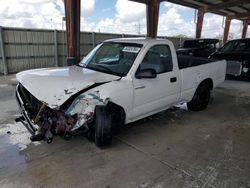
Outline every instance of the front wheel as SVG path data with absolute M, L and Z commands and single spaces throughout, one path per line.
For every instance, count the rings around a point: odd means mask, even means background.
M 107 108 L 101 106 L 96 108 L 95 119 L 95 144 L 97 147 L 101 147 L 108 146 L 112 144 L 112 132 L 111 123 L 112 125 L 111 115 L 107 113 Z
M 203 84 L 199 86 L 196 91 L 193 97 L 192 101 L 188 102 L 187 105 L 188 109 L 192 110 L 193 111 L 200 111 L 206 109 L 208 104 L 210 100 L 210 89 L 208 85 L 207 84 Z

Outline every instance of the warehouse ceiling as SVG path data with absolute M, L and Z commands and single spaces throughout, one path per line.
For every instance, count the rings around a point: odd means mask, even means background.
M 227 42 L 230 25 L 232 19 L 236 19 L 243 20 L 242 38 L 245 38 L 248 26 L 250 23 L 250 0 L 129 0 L 132 1 L 146 4 L 147 9 L 146 13 L 147 17 L 147 36 L 154 38 L 157 36 L 158 21 L 159 11 L 159 6 L 161 2 L 165 1 L 177 4 L 196 9 L 198 9 L 197 15 L 196 34 L 196 39 L 201 37 L 202 26 L 204 15 L 204 13 L 209 12 L 224 16 L 226 16 L 225 24 L 223 42 Z M 67 62 L 69 65 L 78 62 L 80 55 L 80 4 L 81 0 L 64 0 L 65 6 L 67 33 Z
M 169 2 L 181 5 L 192 8 L 199 9 L 204 9 L 205 12 L 209 12 L 224 16 L 228 16 L 232 19 L 246 20 L 250 19 L 250 0 L 168 0 L 168 2 Z
M 250 0 L 159 0 L 159 2 L 163 2 L 165 1 L 184 6 L 196 9 L 203 9 L 206 11 L 204 12 L 209 12 L 224 16 L 230 16 L 232 20 L 233 19 L 237 19 L 242 20 L 250 19 Z M 152 3 L 155 0 L 130 0 L 133 1 L 148 4 Z
M 230 29 L 231 20 L 234 19 L 242 20 L 243 22 L 242 38 L 245 38 L 246 36 L 247 29 L 250 24 L 250 0 L 129 0 L 132 1 L 146 4 L 147 10 L 147 36 L 152 37 L 157 37 L 157 30 L 159 11 L 159 6 L 161 2 L 169 2 L 180 5 L 196 9 L 198 11 L 196 15 L 197 16 L 196 33 L 196 39 L 201 37 L 202 26 L 203 22 L 204 14 L 208 12 L 212 13 L 226 17 L 225 24 L 223 41 L 226 42 L 228 38 L 229 29 Z

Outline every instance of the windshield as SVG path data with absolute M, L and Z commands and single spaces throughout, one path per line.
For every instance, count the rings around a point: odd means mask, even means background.
M 107 42 L 106 42 L 99 45 L 95 48 L 81 61 L 79 65 L 84 67 L 87 68 L 98 71 L 120 76 L 125 76 L 128 72 L 130 69 L 142 46 L 141 44 L 129 43 Z
M 234 40 L 236 41 L 231 41 L 224 45 L 224 47 L 222 47 L 220 51 L 223 52 L 245 52 L 243 51 L 248 52 L 250 51 L 250 40 Z

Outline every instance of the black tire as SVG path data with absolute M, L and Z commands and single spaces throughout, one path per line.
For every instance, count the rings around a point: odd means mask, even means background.
M 123 129 L 124 126 L 125 116 L 124 112 L 116 112 L 115 115 L 112 116 L 112 132 L 115 133 L 121 133 Z
M 197 89 L 193 97 L 192 101 L 188 102 L 187 105 L 188 109 L 194 111 L 200 111 L 206 109 L 208 104 L 210 100 L 210 88 L 208 84 L 201 84 Z
M 94 125 L 90 127 L 89 126 L 89 130 L 86 136 L 87 138 L 90 142 L 94 142 L 95 140 L 95 128 L 93 127 L 96 125 Z
M 103 147 L 108 146 L 112 144 L 112 129 L 111 125 L 112 123 L 111 116 L 112 115 L 108 114 L 106 107 L 98 107 L 96 108 L 95 119 L 95 145 L 98 147 Z

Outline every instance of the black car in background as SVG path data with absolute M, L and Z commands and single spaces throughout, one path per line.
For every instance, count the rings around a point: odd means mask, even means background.
M 177 55 L 189 55 L 197 57 L 207 57 L 210 55 L 214 52 L 215 52 L 219 45 L 219 40 L 217 39 L 192 39 L 184 41 L 182 48 L 178 49 L 177 50 Z
M 250 78 L 250 38 L 246 38 L 248 39 L 242 39 L 232 40 L 228 42 L 222 47 L 212 54 L 211 54 L 210 58 L 217 59 L 223 59 L 227 60 L 227 74 L 229 75 L 246 77 Z

